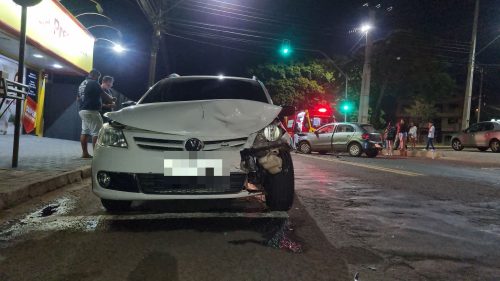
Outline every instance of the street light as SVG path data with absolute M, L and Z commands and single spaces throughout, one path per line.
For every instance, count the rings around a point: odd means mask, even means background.
M 122 46 L 122 45 L 118 43 L 113 41 L 106 38 L 96 38 L 95 41 L 96 42 L 100 40 L 106 41 L 112 44 L 113 45 L 112 49 L 117 53 L 121 53 L 127 50 Z
M 364 33 L 366 33 L 372 29 L 373 27 L 372 25 L 368 24 L 363 24 L 360 28 L 359 30 Z

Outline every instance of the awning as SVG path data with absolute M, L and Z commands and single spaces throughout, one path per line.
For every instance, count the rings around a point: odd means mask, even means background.
M 37 68 L 77 75 L 88 73 L 92 68 L 93 58 L 94 38 L 80 22 L 65 8 L 57 0 L 43 0 L 40 4 L 28 8 L 27 27 L 27 44 L 25 59 L 26 65 Z M 21 13 L 21 7 L 10 0 L 0 0 L 0 53 L 16 60 L 18 56 Z

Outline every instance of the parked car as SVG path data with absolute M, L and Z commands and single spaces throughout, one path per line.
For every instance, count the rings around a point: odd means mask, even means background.
M 92 190 L 101 199 L 102 205 L 109 211 L 127 210 L 133 200 L 216 199 L 236 198 L 264 194 L 269 208 L 273 210 L 288 210 L 293 203 L 294 191 L 294 170 L 290 152 L 292 140 L 277 117 L 293 115 L 293 108 L 274 105 L 264 85 L 256 79 L 210 76 L 172 76 L 155 84 L 136 104 L 106 115 L 111 121 L 100 130 L 92 165 Z
M 369 157 L 376 157 L 383 147 L 381 137 L 370 124 L 348 123 L 330 123 L 319 128 L 313 133 L 300 134 L 298 142 L 298 150 L 303 153 L 310 153 L 314 151 L 321 153 L 325 153 L 334 151 L 339 152 L 347 152 L 352 156 L 361 156 L 363 152 Z
M 496 121 L 488 121 L 484 122 L 481 122 L 474 124 L 460 133 L 455 135 L 451 138 L 451 147 L 455 150 L 459 151 L 466 147 L 475 147 L 481 151 L 485 151 L 490 148 L 493 152 L 500 152 L 500 122 Z

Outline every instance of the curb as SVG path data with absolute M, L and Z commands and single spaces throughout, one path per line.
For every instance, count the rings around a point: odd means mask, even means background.
M 414 157 L 427 158 L 436 159 L 441 158 L 444 156 L 442 152 L 436 151 L 432 152 L 434 151 L 411 150 L 407 150 L 407 157 Z M 394 156 L 398 156 L 400 155 L 400 151 L 398 150 L 394 150 L 393 153 Z M 384 149 L 380 152 L 385 156 L 387 151 L 388 150 Z
M 43 179 L 39 181 L 30 183 L 23 186 L 17 187 L 13 190 L 8 192 L 0 193 L 0 210 L 10 208 L 16 205 L 49 192 L 73 183 L 80 182 L 91 176 L 91 166 L 85 166 L 75 170 L 66 172 L 65 172 L 55 176 Z

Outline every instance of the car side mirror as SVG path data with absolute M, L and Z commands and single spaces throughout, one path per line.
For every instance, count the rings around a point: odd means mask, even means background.
M 123 102 L 122 105 L 121 103 L 122 107 L 126 107 L 135 105 L 138 103 L 134 101 L 125 101 L 127 102 Z
M 287 116 L 291 116 L 295 114 L 295 108 L 294 106 L 290 106 L 284 105 L 286 106 L 282 106 L 282 109 L 279 115 L 281 117 Z
M 319 135 L 318 131 L 314 131 L 314 134 L 319 137 Z

